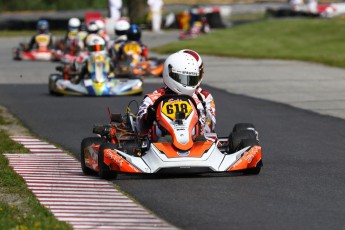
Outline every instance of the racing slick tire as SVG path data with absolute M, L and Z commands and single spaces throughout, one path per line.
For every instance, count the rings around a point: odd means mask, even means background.
M 251 139 L 257 141 L 257 136 L 254 130 L 240 130 L 236 132 L 232 132 L 229 136 L 228 141 L 229 145 L 228 150 L 229 153 L 233 153 L 239 150 L 240 147 L 242 147 L 241 144 L 243 140 L 247 139 Z
M 113 144 L 109 143 L 104 143 L 100 146 L 98 154 L 98 174 L 100 178 L 105 179 L 114 179 L 117 177 L 117 173 L 116 172 L 111 170 L 109 166 L 104 163 L 104 150 L 106 149 L 113 148 L 117 147 Z
M 254 168 L 250 168 L 243 170 L 244 175 L 245 174 L 248 174 L 255 175 L 260 173 L 262 165 L 262 161 L 260 161 Z M 243 139 L 241 143 L 241 147 L 244 148 L 250 146 L 260 146 L 258 141 L 255 139 Z
M 255 130 L 255 126 L 253 124 L 249 123 L 239 123 L 235 124 L 233 128 L 233 132 L 235 132 L 243 130 Z
M 88 138 L 84 138 L 81 143 L 81 150 L 80 154 L 81 162 L 81 166 L 82 170 L 85 175 L 90 175 L 95 174 L 95 171 L 86 166 L 85 161 L 85 154 L 84 150 L 85 148 L 90 146 L 93 144 L 101 144 L 105 142 L 100 138 L 98 137 L 86 137 Z
M 59 93 L 54 91 L 56 85 L 56 81 L 63 78 L 62 77 L 60 74 L 50 74 L 49 77 L 49 84 L 48 82 L 49 93 L 52 95 L 59 96 L 63 96 L 63 94 Z

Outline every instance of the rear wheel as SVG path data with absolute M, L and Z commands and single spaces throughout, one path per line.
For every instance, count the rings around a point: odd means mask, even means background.
M 80 154 L 81 162 L 81 166 L 83 173 L 87 175 L 94 174 L 95 174 L 95 171 L 86 166 L 85 161 L 85 152 L 86 148 L 92 145 L 93 144 L 101 144 L 104 142 L 101 138 L 97 137 L 87 137 L 89 138 L 84 138 L 81 143 L 81 150 Z
M 99 168 L 98 174 L 100 178 L 105 179 L 114 179 L 117 177 L 117 173 L 116 172 L 111 170 L 109 166 L 104 163 L 104 150 L 107 149 L 114 149 L 115 147 L 115 145 L 110 143 L 105 143 L 101 145 L 98 154 L 98 170 Z
M 249 123 L 239 123 L 235 124 L 233 128 L 233 132 L 235 132 L 243 130 L 255 130 L 255 126 L 253 124 Z
M 233 153 L 239 150 L 242 146 L 241 144 L 243 140 L 250 139 L 257 141 L 255 132 L 252 130 L 239 130 L 241 131 L 233 132 L 229 135 L 228 141 L 229 143 L 228 151 L 229 153 Z
M 49 77 L 49 84 L 48 82 L 49 93 L 52 95 L 58 96 L 62 96 L 64 95 L 55 91 L 56 85 L 56 81 L 59 81 L 57 80 L 62 79 L 62 76 L 59 74 L 51 74 Z

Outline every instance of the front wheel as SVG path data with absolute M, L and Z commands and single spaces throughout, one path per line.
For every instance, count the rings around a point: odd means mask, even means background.
M 110 167 L 104 163 L 104 150 L 107 149 L 114 149 L 114 144 L 109 143 L 105 143 L 100 146 L 98 154 L 98 174 L 100 178 L 105 179 L 114 179 L 117 177 L 117 173 L 114 171 L 112 171 Z
M 85 151 L 87 151 L 87 148 L 91 146 L 93 144 L 99 145 L 105 142 L 100 138 L 98 137 L 87 137 L 89 138 L 84 138 L 81 143 L 81 150 L 80 154 L 81 162 L 81 167 L 84 174 L 87 175 L 95 174 L 95 171 L 86 166 L 85 162 L 86 160 L 85 155 Z
M 262 161 L 259 161 L 257 165 L 253 168 L 250 168 L 243 170 L 243 173 L 246 174 L 256 175 L 260 173 L 262 165 Z M 258 141 L 255 139 L 243 139 L 241 143 L 241 147 L 244 148 L 249 146 L 253 147 L 254 146 L 260 146 Z

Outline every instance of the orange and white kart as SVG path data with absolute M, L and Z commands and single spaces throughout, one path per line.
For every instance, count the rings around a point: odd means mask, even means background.
M 151 58 L 150 58 L 146 61 L 138 62 L 133 68 L 132 72 L 137 75 L 145 76 L 150 77 L 150 76 L 155 77 L 162 77 L 165 59 Z
M 51 39 L 49 35 L 44 34 L 36 36 L 37 49 L 30 50 L 29 52 L 28 48 L 28 44 L 20 43 L 19 47 L 13 48 L 12 53 L 13 51 L 13 59 L 16 60 L 26 60 L 47 61 L 51 61 L 53 57 L 52 52 L 48 47 L 50 40 Z
M 200 128 L 196 103 L 192 97 L 185 95 L 165 95 L 156 100 L 153 107 L 156 111 L 156 119 L 150 132 L 143 135 L 137 132 L 135 117 L 130 111 L 128 106 L 126 115 L 116 114 L 110 114 L 111 122 L 107 125 L 99 125 L 94 127 L 93 132 L 100 136 L 84 138 L 81 144 L 81 166 L 84 174 L 92 174 L 97 172 L 100 177 L 106 179 L 116 177 L 118 173 L 146 174 L 161 173 L 199 173 L 240 171 L 249 174 L 258 174 L 262 166 L 262 157 L 261 148 L 258 141 L 258 134 L 253 125 L 245 123 L 236 124 L 229 137 L 218 137 L 216 133 L 210 133 L 203 135 L 199 135 Z

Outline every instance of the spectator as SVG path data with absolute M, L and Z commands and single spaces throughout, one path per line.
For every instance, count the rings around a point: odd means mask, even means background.
M 163 4 L 164 6 L 163 0 L 148 0 L 147 3 L 149 5 L 150 11 L 152 18 L 152 31 L 155 32 L 160 32 L 161 25 L 162 21 L 162 12 Z
M 116 21 L 117 20 L 121 17 L 122 0 L 108 0 L 108 4 L 109 14 L 110 18 Z

